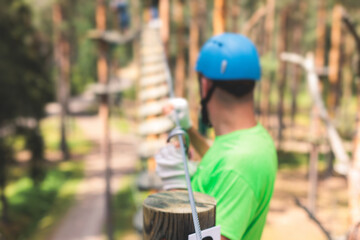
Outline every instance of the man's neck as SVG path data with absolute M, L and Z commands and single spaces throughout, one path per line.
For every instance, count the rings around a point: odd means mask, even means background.
M 213 115 L 211 117 L 211 121 L 215 131 L 216 136 L 224 135 L 232 132 L 238 130 L 247 129 L 256 126 L 257 122 L 255 117 L 253 103 L 249 103 L 233 105 L 232 107 L 215 106 L 216 111 L 213 111 Z

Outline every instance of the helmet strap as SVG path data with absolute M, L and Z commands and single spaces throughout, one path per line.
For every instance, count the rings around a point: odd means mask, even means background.
M 213 93 L 216 87 L 216 85 L 213 81 L 213 84 L 207 93 L 207 94 L 204 99 L 201 99 L 201 113 L 202 119 L 201 119 L 203 123 L 209 127 L 212 127 L 209 117 L 207 108 L 207 104 L 210 100 Z

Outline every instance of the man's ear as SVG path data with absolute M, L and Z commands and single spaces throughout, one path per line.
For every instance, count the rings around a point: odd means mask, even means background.
M 201 97 L 204 98 L 207 96 L 207 92 L 208 92 L 212 85 L 212 82 L 205 77 L 203 75 L 201 78 Z

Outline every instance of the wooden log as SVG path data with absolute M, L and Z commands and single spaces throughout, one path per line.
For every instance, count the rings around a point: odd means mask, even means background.
M 143 202 L 143 221 L 144 225 L 143 238 L 145 240 L 184 240 L 189 238 L 187 236 L 195 232 L 188 195 L 187 191 L 170 191 L 166 192 L 162 192 L 151 195 Z M 214 198 L 204 194 L 198 193 L 194 193 L 195 200 L 200 224 L 202 230 L 215 226 L 215 217 L 216 203 Z

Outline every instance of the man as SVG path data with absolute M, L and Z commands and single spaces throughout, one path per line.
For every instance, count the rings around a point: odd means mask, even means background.
M 196 150 L 203 156 L 196 172 L 192 178 L 192 184 L 193 190 L 213 196 L 217 200 L 216 219 L 216 224 L 221 226 L 222 239 L 239 240 L 237 239 L 252 240 L 260 239 L 265 223 L 270 201 L 273 191 L 277 167 L 277 160 L 276 151 L 272 140 L 268 133 L 256 120 L 254 110 L 254 102 L 253 95 L 255 84 L 261 77 L 261 73 L 258 53 L 253 43 L 245 37 L 238 34 L 226 33 L 214 37 L 205 43 L 200 52 L 196 68 L 199 75 L 202 120 L 207 124 L 213 126 L 216 136 L 213 145 L 209 148 L 205 141 L 192 127 L 188 114 L 187 103 L 182 99 L 172 99 L 171 103 L 179 113 L 181 125 L 188 131 L 191 141 Z M 181 163 L 180 153 L 174 146 L 168 145 L 155 157 L 158 164 L 158 171 L 164 182 L 165 188 L 180 188 L 184 186 L 179 171 L 172 171 L 175 162 Z

